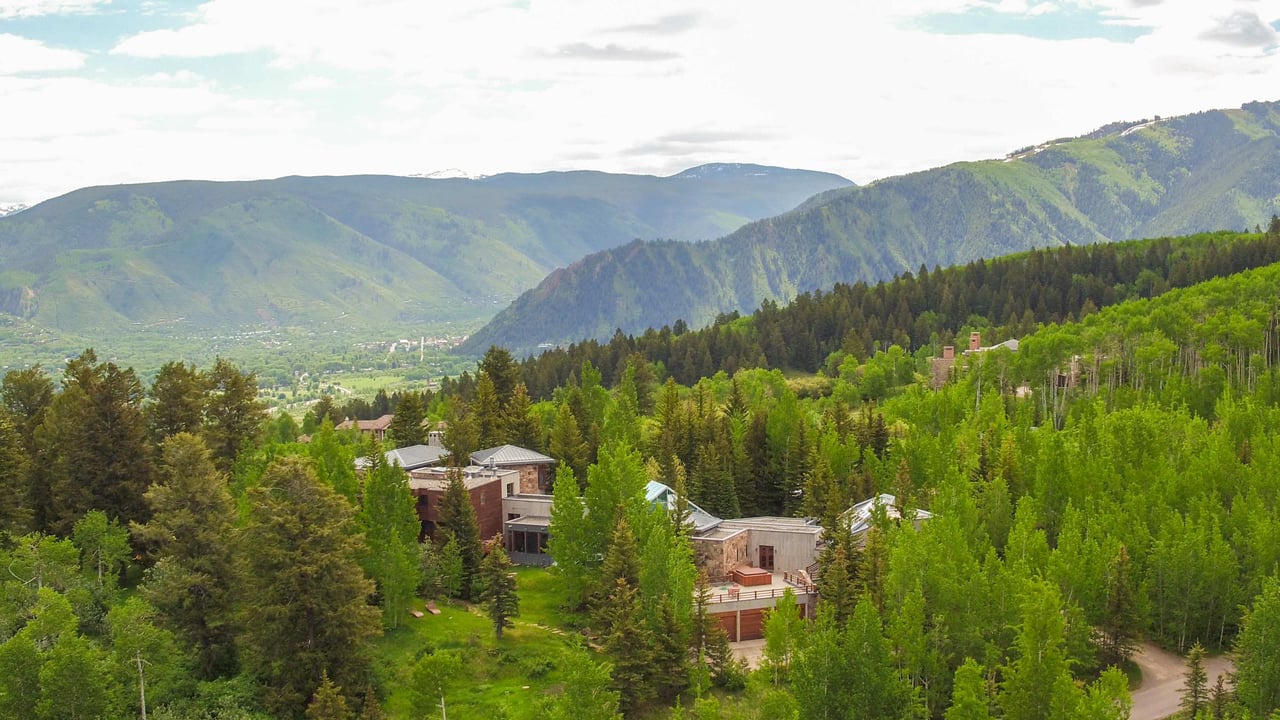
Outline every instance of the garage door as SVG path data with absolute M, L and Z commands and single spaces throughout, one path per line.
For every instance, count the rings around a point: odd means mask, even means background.
M 740 640 L 749 640 L 758 639 L 763 637 L 763 609 L 741 610 L 740 624 L 741 632 Z
M 713 615 L 727 635 L 731 642 L 736 641 L 737 624 L 736 613 L 731 612 L 727 613 L 719 613 Z

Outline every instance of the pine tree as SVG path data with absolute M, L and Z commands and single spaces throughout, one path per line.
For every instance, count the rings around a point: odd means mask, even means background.
M 1141 624 L 1137 609 L 1138 599 L 1132 584 L 1129 556 L 1125 547 L 1121 546 L 1107 570 L 1106 585 L 1106 603 L 1100 627 L 1102 638 L 1101 649 L 1105 663 L 1118 665 L 1128 660 L 1137 647 Z
M 426 415 L 419 393 L 406 392 L 401 395 L 394 412 L 391 423 L 388 429 L 388 435 L 395 448 L 402 448 L 423 444 L 427 435 L 422 423 Z
M 556 421 L 552 428 L 548 446 L 548 453 L 560 462 L 569 466 L 580 481 L 585 481 L 587 477 L 588 455 L 588 448 L 575 417 L 567 403 L 562 403 L 557 413 Z
M 265 418 L 265 407 L 257 398 L 258 387 L 255 374 L 241 372 L 234 364 L 219 357 L 206 376 L 209 390 L 204 410 L 205 418 L 202 433 L 216 465 L 222 471 L 229 472 L 241 450 L 256 440 Z
M 224 477 L 216 469 L 200 437 L 180 432 L 163 443 L 160 479 L 144 496 L 154 515 L 148 523 L 130 527 L 139 544 L 150 548 L 157 563 L 148 571 L 141 593 L 195 649 L 199 677 L 207 679 L 230 672 L 235 668 L 233 590 L 237 586 L 231 538 L 237 514 Z
M 476 427 L 478 439 L 478 449 L 490 448 L 505 444 L 504 432 L 505 424 L 501 406 L 492 380 L 487 373 L 482 371 L 477 374 L 475 394 L 470 407 L 472 416 Z
M 245 560 L 241 606 L 244 630 L 241 634 L 250 668 L 264 680 L 266 705 L 277 714 L 298 716 L 326 673 L 342 688 L 361 687 L 368 681 L 367 641 L 379 633 L 378 612 L 365 603 L 374 588 L 356 562 L 363 540 L 355 531 L 353 511 L 345 500 L 317 480 L 304 459 L 284 457 L 269 465 L 258 486 L 249 491 L 250 508 L 247 524 L 240 536 L 241 557 Z
M 143 495 L 152 480 L 154 469 L 148 443 L 146 423 L 141 407 L 143 395 L 141 385 L 132 370 L 122 370 L 113 363 L 99 363 L 92 350 L 87 350 L 68 364 L 64 372 L 63 391 L 54 398 L 36 434 L 37 451 L 42 459 L 38 465 L 49 485 L 49 504 L 47 508 L 50 528 L 64 535 L 69 534 L 75 521 L 92 509 L 98 509 L 121 522 L 144 521 L 149 514 Z
M 450 471 L 448 485 L 440 507 L 440 528 L 449 532 L 456 540 L 462 560 L 461 595 L 466 600 L 474 597 L 472 585 L 482 558 L 482 548 L 478 521 L 460 471 L 455 469 Z
M 0 532 L 5 532 L 15 535 L 25 532 L 31 523 L 32 513 L 28 501 L 28 458 L 20 436 L 7 410 L 0 408 Z
M 149 390 L 150 402 L 145 409 L 152 440 L 158 445 L 166 438 L 181 432 L 199 433 L 203 423 L 208 387 L 208 379 L 194 367 L 182 362 L 168 362 L 160 368 Z
M 614 663 L 613 687 L 619 693 L 621 707 L 631 711 L 639 708 L 654 697 L 654 688 L 649 683 L 649 667 L 652 657 L 652 638 L 642 619 L 637 592 L 624 578 L 619 577 L 610 594 L 611 599 L 603 619 L 604 650 Z
M 1188 718 L 1196 718 L 1202 708 L 1208 706 L 1209 696 L 1209 689 L 1208 680 L 1204 664 L 1204 648 L 1197 642 L 1189 650 L 1186 661 L 1187 673 L 1180 696 L 1180 706 Z
M 349 720 L 351 716 L 346 700 L 339 687 L 334 684 L 326 672 L 322 672 L 321 681 L 306 709 L 305 716 L 306 720 Z
M 532 403 L 524 383 L 520 382 L 516 386 L 510 402 L 503 408 L 503 432 L 506 442 L 519 447 L 534 449 L 540 446 L 542 431 L 541 425 L 537 417 L 532 412 Z
M 639 590 L 639 552 L 635 536 L 623 512 L 619 509 L 618 518 L 601 566 L 598 583 L 592 603 L 596 626 L 603 632 L 614 613 L 612 605 L 617 601 L 614 592 L 620 580 L 630 588 Z
M 442 531 L 444 542 L 440 547 L 439 562 L 439 580 L 441 593 L 446 597 L 455 598 L 463 598 L 463 591 L 465 572 L 462 552 L 456 537 L 449 530 Z
M 519 614 L 519 601 L 516 591 L 516 577 L 511 568 L 511 562 L 499 542 L 493 542 L 481 565 L 477 579 L 480 589 L 479 598 L 494 626 L 496 639 L 501 640 L 504 628 L 514 626 L 511 618 Z

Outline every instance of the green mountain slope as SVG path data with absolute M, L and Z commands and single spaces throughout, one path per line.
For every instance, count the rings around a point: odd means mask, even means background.
M 801 292 L 859 280 L 876 281 L 924 266 L 944 266 L 1041 247 L 1255 227 L 1280 210 L 1280 103 L 1251 103 L 1238 110 L 1211 111 L 1176 118 L 1112 125 L 1079 138 L 1054 141 L 998 160 L 962 163 L 817 195 L 790 213 L 750 224 L 721 240 L 693 245 L 658 242 L 636 243 L 598 253 L 555 273 L 519 299 L 469 340 L 464 349 L 476 351 L 495 343 L 525 352 L 540 344 L 609 337 L 617 327 L 628 333 L 684 320 L 698 327 L 727 311 L 749 312 L 766 300 L 788 301 Z
M 749 165 L 708 165 L 666 178 L 586 172 L 499 175 L 481 179 L 431 179 L 378 176 L 289 178 L 247 182 L 176 182 L 83 189 L 0 219 L 0 312 L 53 330 L 102 337 L 131 325 L 182 319 L 192 327 L 215 330 L 265 324 L 361 328 L 483 320 L 556 267 L 638 237 L 695 240 L 723 235 L 754 219 L 781 213 L 816 193 L 851 184 L 832 174 Z

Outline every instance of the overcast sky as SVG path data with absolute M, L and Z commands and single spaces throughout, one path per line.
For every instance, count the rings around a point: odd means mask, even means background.
M 1108 122 L 1237 106 L 1252 100 L 1280 99 L 1280 0 L 769 0 L 527 1 L 448 0 L 0 0 L 0 203 L 32 203 L 87 185 L 179 179 L 246 179 L 298 174 L 425 173 L 456 167 L 473 174 L 569 169 L 668 174 L 705 162 L 752 162 L 835 172 L 860 183 L 957 161 L 995 157 L 1042 140 L 1083 133 Z

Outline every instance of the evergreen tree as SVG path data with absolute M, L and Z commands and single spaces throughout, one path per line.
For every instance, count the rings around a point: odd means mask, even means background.
M 1101 647 L 1104 663 L 1119 665 L 1126 661 L 1137 648 L 1141 624 L 1138 612 L 1138 597 L 1132 585 L 1129 556 L 1125 547 L 1121 546 L 1107 571 L 1106 584 L 1106 603 L 1100 627 L 1102 639 Z
M 233 363 L 219 357 L 207 376 L 209 392 L 205 406 L 204 438 L 217 467 L 224 472 L 229 472 L 241 450 L 255 441 L 265 420 L 265 407 L 257 398 L 258 387 L 255 374 L 241 372 Z
M 649 682 L 655 687 L 658 698 L 664 702 L 668 702 L 679 695 L 688 687 L 689 673 L 688 661 L 687 632 L 677 617 L 674 604 L 669 596 L 663 596 L 658 601 L 657 619 L 652 628 L 654 643 Z
M 552 427 L 548 445 L 548 451 L 551 457 L 558 459 L 560 463 L 567 465 L 573 470 L 575 476 L 585 481 L 587 477 L 587 468 L 589 459 L 587 446 L 576 419 L 567 403 L 562 403 L 559 408 L 555 423 Z
M 424 444 L 426 439 L 426 431 L 423 425 L 426 414 L 420 394 L 412 392 L 404 392 L 400 397 L 395 409 L 391 423 L 388 429 L 388 436 L 395 448 L 401 448 Z
M 465 576 L 463 554 L 457 539 L 451 532 L 445 530 L 441 533 L 445 542 L 440 546 L 440 556 L 439 563 L 440 567 L 439 578 L 441 592 L 444 596 L 452 598 L 460 598 L 464 596 L 463 591 Z
M 470 455 L 476 451 L 482 449 L 480 433 L 473 415 L 467 405 L 457 398 L 450 398 L 445 409 L 445 427 L 443 444 L 449 454 L 449 464 L 454 467 L 465 467 L 470 461 Z
M 180 362 L 168 362 L 160 368 L 149 390 L 150 402 L 145 409 L 152 440 L 158 445 L 167 437 L 181 432 L 199 433 L 203 424 L 208 388 L 208 380 L 195 366 Z
M 0 407 L 0 533 L 6 532 L 15 535 L 20 534 L 28 528 L 32 519 L 28 495 L 28 458 L 20 435 L 7 411 Z
M 346 700 L 339 687 L 334 684 L 326 672 L 322 672 L 321 682 L 310 701 L 306 709 L 305 716 L 306 720 L 349 720 L 351 716 Z
M 478 438 L 478 450 L 499 446 L 505 443 L 504 434 L 505 424 L 503 412 L 492 379 L 482 370 L 477 375 L 475 394 L 470 407 Z
M 63 391 L 54 398 L 36 434 L 36 443 L 40 469 L 49 485 L 50 499 L 47 511 L 51 529 L 63 534 L 69 534 L 75 521 L 92 509 L 98 509 L 123 523 L 146 520 L 148 512 L 142 496 L 153 478 L 152 454 L 148 450 L 146 422 L 141 409 L 142 388 L 132 370 L 122 370 L 113 363 L 99 363 L 92 350 L 88 350 L 68 363 L 64 373 Z
M 603 630 L 613 615 L 611 605 L 616 599 L 612 593 L 620 580 L 630 588 L 639 589 L 639 553 L 636 538 L 625 515 L 619 510 L 617 521 L 602 562 L 598 583 L 592 603 L 597 626 Z
M 374 585 L 364 577 L 356 561 L 363 539 L 354 531 L 353 512 L 345 500 L 317 480 L 305 461 L 298 458 L 283 458 L 270 464 L 258 487 L 251 489 L 248 521 L 240 536 L 241 555 L 245 560 L 241 606 L 244 623 L 242 636 L 250 666 L 264 680 L 266 705 L 278 715 L 299 716 L 326 674 L 343 688 L 360 687 L 366 682 L 369 671 L 366 642 L 378 633 L 377 611 L 365 603 Z
M 1209 698 L 1209 685 L 1204 663 L 1204 657 L 1205 653 L 1203 647 L 1197 642 L 1192 647 L 1188 653 L 1186 661 L 1187 673 L 1180 696 L 1180 706 L 1188 718 L 1196 718 L 1201 709 L 1208 706 Z
M 130 528 L 141 545 L 149 547 L 156 560 L 141 588 L 145 598 L 161 612 L 168 624 L 194 647 L 200 677 L 207 679 L 230 672 L 235 668 L 233 601 L 233 588 L 237 586 L 231 538 L 237 513 L 223 476 L 217 471 L 200 437 L 180 432 L 163 443 L 160 481 L 147 491 L 145 498 L 154 515 L 148 523 Z
M 467 489 L 462 478 L 461 472 L 455 469 L 450 471 L 447 489 L 441 502 L 439 518 L 440 528 L 451 534 L 456 540 L 462 560 L 461 595 L 464 599 L 470 599 L 474 597 L 473 583 L 482 558 L 482 548 L 478 521 Z
M 541 446 L 542 429 L 539 420 L 532 412 L 532 403 L 525 384 L 522 382 L 517 384 L 511 399 L 503 411 L 503 434 L 507 443 L 525 448 L 535 449 Z
M 493 542 L 481 565 L 477 579 L 480 588 L 478 598 L 485 608 L 490 619 L 494 625 L 496 639 L 501 640 L 504 628 L 514 626 L 511 618 L 519 614 L 519 599 L 516 592 L 516 577 L 511 568 L 511 562 L 499 542 Z
M 621 707 L 628 713 L 638 710 L 654 696 L 654 688 L 648 682 L 650 674 L 649 666 L 652 658 L 652 639 L 642 620 L 637 591 L 623 577 L 619 577 L 610 594 L 611 600 L 602 619 L 605 652 L 613 662 L 613 687 L 619 694 Z
M 408 610 L 420 578 L 417 540 L 421 527 L 409 488 L 408 476 L 400 466 L 387 463 L 383 455 L 379 453 L 369 457 L 370 463 L 366 470 L 359 524 L 364 534 L 365 548 L 361 556 L 366 573 L 376 582 L 383 608 L 383 624 L 394 629 Z
M 505 407 L 510 403 L 516 392 L 516 388 L 521 382 L 521 370 L 508 350 L 497 346 L 490 346 L 479 363 L 479 371 L 476 375 L 483 374 L 490 379 L 499 407 Z

